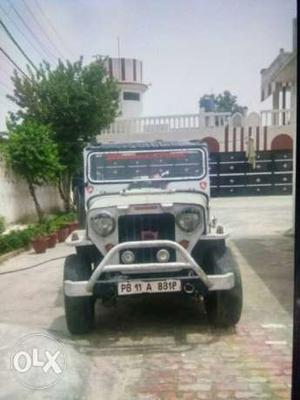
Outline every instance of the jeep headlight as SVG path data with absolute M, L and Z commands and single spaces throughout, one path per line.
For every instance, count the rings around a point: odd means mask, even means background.
M 115 228 L 116 223 L 115 220 L 110 213 L 106 212 L 102 212 L 98 214 L 97 214 L 91 218 L 91 224 L 94 231 L 100 235 L 104 237 L 107 236 L 113 232 Z
M 203 224 L 203 220 L 201 211 L 197 208 L 189 207 L 190 208 L 186 208 L 179 212 L 176 216 L 176 222 L 180 229 L 181 229 L 186 232 L 192 232 L 196 230 L 201 224 L 202 226 L 202 232 L 204 227 Z

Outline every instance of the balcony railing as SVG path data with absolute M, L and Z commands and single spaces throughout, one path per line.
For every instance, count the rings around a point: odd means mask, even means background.
M 294 110 L 286 109 L 281 109 L 277 110 L 264 110 L 260 112 L 261 118 L 261 125 L 264 126 L 280 126 L 289 125 L 292 123 L 293 111 Z
M 136 118 L 137 119 L 118 120 L 113 123 L 110 127 L 103 132 L 104 134 L 119 133 L 127 134 L 134 133 L 168 132 L 181 130 L 185 130 L 219 127 L 225 126 L 228 123 L 231 113 L 205 113 L 191 114 L 175 115 L 159 116 Z
M 250 113 L 247 117 L 237 113 L 231 116 L 231 113 L 212 113 L 200 112 L 196 114 L 170 115 L 147 117 L 132 119 L 117 120 L 108 128 L 101 133 L 103 134 L 121 134 L 125 135 L 136 134 L 144 134 L 174 132 L 178 133 L 191 132 L 201 132 L 215 129 L 223 128 L 228 125 L 232 127 L 247 126 L 279 126 L 290 125 L 293 120 L 293 112 L 288 108 L 283 110 L 264 110 L 259 113 Z

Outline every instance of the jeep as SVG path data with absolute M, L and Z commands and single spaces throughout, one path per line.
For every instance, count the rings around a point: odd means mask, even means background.
M 242 307 L 242 286 L 239 268 L 230 250 L 226 245 L 227 234 L 222 226 L 217 224 L 216 218 L 210 216 L 209 154 L 206 144 L 199 141 L 174 142 L 154 141 L 153 142 L 117 143 L 90 145 L 84 149 L 84 194 L 85 226 L 69 235 L 65 243 L 76 248 L 76 253 L 66 257 L 64 268 L 64 299 L 67 327 L 72 334 L 86 333 L 94 326 L 95 316 L 94 308 L 96 299 L 101 299 L 103 303 L 113 303 L 127 296 L 152 296 L 171 293 L 182 296 L 195 296 L 203 300 L 209 322 L 215 326 L 226 327 L 235 325 L 240 319 Z

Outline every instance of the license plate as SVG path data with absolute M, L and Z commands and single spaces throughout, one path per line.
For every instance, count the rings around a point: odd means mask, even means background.
M 148 282 L 142 281 L 133 281 L 118 283 L 118 295 L 129 295 L 147 293 L 155 293 L 176 292 L 181 291 L 181 280 L 161 280 L 159 281 L 152 281 Z

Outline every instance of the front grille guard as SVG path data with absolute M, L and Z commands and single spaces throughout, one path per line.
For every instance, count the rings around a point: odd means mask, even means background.
M 186 268 L 192 269 L 195 273 L 197 278 L 200 279 L 209 291 L 218 290 L 227 290 L 234 287 L 234 276 L 232 272 L 220 275 L 207 275 L 203 270 L 196 262 L 186 249 L 176 242 L 168 240 L 151 240 L 147 241 L 142 241 L 124 242 L 116 245 L 105 255 L 103 259 L 95 269 L 88 281 L 72 281 L 68 280 L 64 281 L 65 294 L 70 297 L 85 296 L 91 296 L 95 285 L 103 272 L 120 272 L 136 274 L 141 273 L 180 271 L 180 270 Z M 111 260 L 121 251 L 125 249 L 160 247 L 165 246 L 171 248 L 182 256 L 183 262 L 152 263 L 132 264 L 111 264 Z

